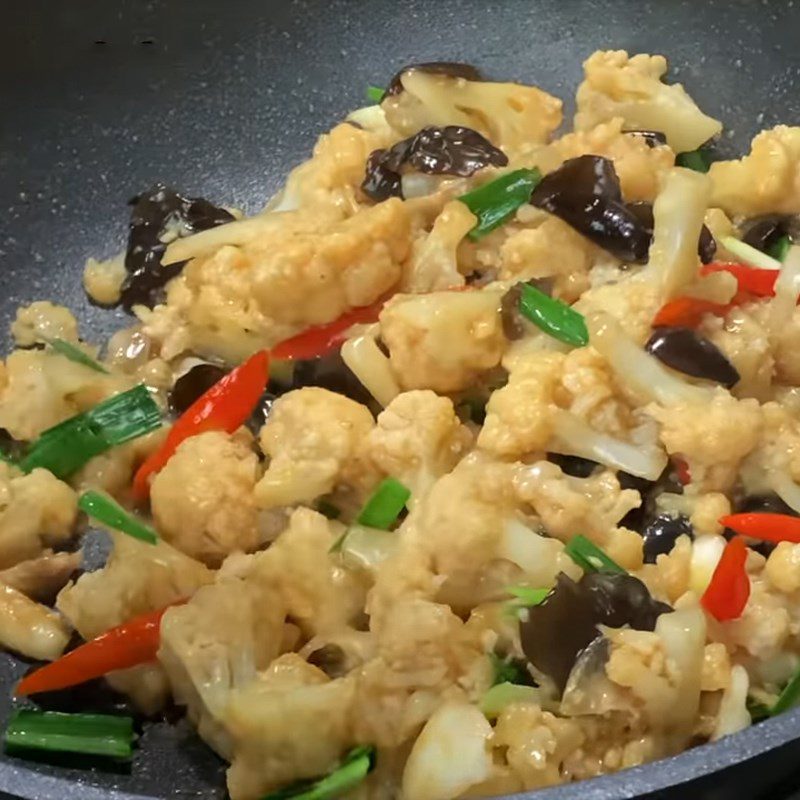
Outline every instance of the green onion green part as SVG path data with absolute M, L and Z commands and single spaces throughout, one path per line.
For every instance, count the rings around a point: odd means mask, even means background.
M 766 254 L 780 262 L 783 262 L 792 244 L 790 237 L 785 234 L 780 237 L 771 245 L 766 249 Z
M 710 159 L 707 153 L 700 149 L 697 150 L 681 153 L 676 156 L 676 165 L 703 173 L 708 173 L 710 166 Z
M 537 168 L 529 169 L 523 168 L 506 174 L 458 198 L 462 202 L 477 216 L 478 222 L 468 235 L 473 240 L 478 240 L 510 219 L 519 208 L 530 200 L 531 194 L 543 177 Z
M 39 467 L 47 469 L 61 479 L 67 478 L 92 458 L 116 446 L 149 433 L 161 426 L 161 412 L 143 384 L 109 398 L 88 411 L 73 417 L 43 432 L 19 466 L 27 472 Z
M 366 96 L 369 101 L 375 104 L 379 104 L 384 96 L 385 91 L 383 88 L 372 85 L 368 85 L 366 91 Z
M 76 753 L 126 759 L 131 758 L 134 735 L 133 720 L 129 717 L 93 714 L 71 714 L 23 709 L 13 715 L 6 730 L 5 743 L 8 751 L 27 750 L 38 750 Z
M 771 709 L 768 706 L 752 697 L 753 696 L 748 696 L 746 703 L 746 707 L 753 723 L 761 721 L 770 717 L 771 713 Z
M 490 653 L 489 656 L 493 670 L 493 685 L 504 683 L 510 683 L 520 685 L 532 685 L 533 681 L 524 661 L 509 657 L 504 658 L 495 653 Z
M 541 699 L 539 689 L 535 687 L 515 684 L 506 682 L 495 685 L 484 694 L 480 702 L 480 709 L 487 718 L 492 719 L 499 717 L 505 708 L 512 703 L 516 702 L 539 703 Z
M 534 588 L 522 586 L 510 586 L 505 588 L 508 594 L 512 595 L 513 599 L 505 603 L 505 611 L 511 615 L 516 616 L 523 609 L 532 607 L 541 604 L 550 592 L 552 590 L 545 588 Z
M 373 494 L 366 503 L 359 515 L 357 520 L 359 524 L 383 530 L 388 530 L 398 517 L 411 495 L 410 490 L 397 480 L 391 477 L 382 481 Z
M 781 692 L 776 702 L 769 711 L 770 716 L 774 716 L 792 708 L 800 703 L 800 669 L 798 669 L 792 677 L 786 686 Z
M 781 269 L 781 262 L 767 254 L 748 244 L 740 240 L 730 236 L 720 237 L 720 242 L 726 249 L 737 257 L 746 265 L 762 269 L 777 270 Z
M 110 374 L 107 369 L 76 346 L 60 338 L 45 338 L 44 341 L 55 351 L 61 355 L 74 362 L 87 367 L 95 371 L 106 375 Z
M 586 346 L 590 340 L 584 317 L 562 301 L 550 297 L 535 287 L 525 284 L 522 286 L 519 307 L 522 314 L 547 334 L 558 340 L 577 347 Z
M 80 496 L 78 503 L 78 508 L 94 519 L 114 529 L 122 532 L 132 537 L 151 544 L 157 544 L 158 537 L 154 530 L 129 513 L 112 499 L 96 491 L 87 491 Z
M 350 751 L 340 766 L 328 775 L 315 781 L 305 781 L 293 784 L 285 788 L 266 795 L 262 800 L 330 800 L 340 797 L 359 784 L 373 768 L 375 763 L 375 748 L 371 746 L 361 746 Z
M 601 549 L 584 536 L 579 534 L 573 537 L 565 547 L 565 551 L 574 562 L 586 572 L 600 572 L 626 574 L 626 571 L 615 562 Z

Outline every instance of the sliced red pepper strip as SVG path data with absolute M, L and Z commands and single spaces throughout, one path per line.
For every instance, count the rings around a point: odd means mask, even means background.
M 750 593 L 750 581 L 745 568 L 747 556 L 747 547 L 743 539 L 735 537 L 727 543 L 709 584 L 701 599 L 701 604 L 713 617 L 722 622 L 740 617 L 747 603 Z
M 309 359 L 327 354 L 344 341 L 347 330 L 355 324 L 366 324 L 376 322 L 386 300 L 383 299 L 370 305 L 352 309 L 330 323 L 312 327 L 275 345 L 271 351 L 272 357 L 279 360 L 302 360 Z
M 691 482 L 691 473 L 687 462 L 683 458 L 676 456 L 672 456 L 672 462 L 674 467 L 679 481 L 683 486 L 689 485 Z
M 755 268 L 736 263 L 713 262 L 702 266 L 700 272 L 703 276 L 716 272 L 728 272 L 736 278 L 739 291 L 749 293 L 757 297 L 773 297 L 775 293 L 774 287 L 780 271 Z
M 24 678 L 17 686 L 16 695 L 21 696 L 64 689 L 102 676 L 110 672 L 143 664 L 155 660 L 160 642 L 160 622 L 167 608 L 152 612 L 148 612 L 107 631 L 96 638 L 67 653 L 55 661 L 38 669 Z
M 269 370 L 269 354 L 265 351 L 260 351 L 225 376 L 202 395 L 177 419 L 161 447 L 148 457 L 136 472 L 133 484 L 133 495 L 142 502 L 149 495 L 149 478 L 160 471 L 185 439 L 209 430 L 223 430 L 231 434 L 244 424 L 255 408 L 267 385 Z
M 723 526 L 727 527 L 744 536 L 764 541 L 800 543 L 800 518 L 788 515 L 775 513 L 741 513 L 722 517 L 719 521 Z
M 753 295 L 747 292 L 739 291 L 728 304 L 721 304 L 701 299 L 686 296 L 677 298 L 664 305 L 656 315 L 652 323 L 652 327 L 671 326 L 678 326 L 694 328 L 700 324 L 704 315 L 708 313 L 723 317 L 732 309 L 753 299 Z

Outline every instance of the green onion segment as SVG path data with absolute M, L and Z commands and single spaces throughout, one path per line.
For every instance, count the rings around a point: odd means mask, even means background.
M 359 746 L 349 752 L 340 766 L 328 775 L 315 781 L 306 781 L 294 784 L 265 796 L 262 800 L 330 800 L 340 797 L 360 783 L 373 768 L 375 763 L 375 748 L 371 746 Z
M 394 478 L 389 477 L 382 481 L 373 494 L 366 503 L 359 515 L 357 520 L 359 524 L 383 530 L 388 530 L 398 517 L 411 495 L 410 490 Z
M 153 544 L 158 543 L 158 537 L 154 530 L 129 513 L 112 499 L 96 491 L 87 491 L 80 496 L 77 507 L 88 515 L 111 528 L 118 530 L 134 538 Z
M 83 365 L 95 371 L 106 375 L 110 374 L 107 369 L 76 346 L 60 338 L 45 338 L 44 341 L 55 351 L 61 355 L 74 362 Z
M 33 444 L 19 466 L 27 472 L 39 467 L 47 469 L 60 478 L 67 478 L 92 458 L 113 447 L 144 435 L 161 426 L 161 412 L 143 384 L 109 398 L 88 411 L 73 417 L 43 432 Z
M 539 289 L 524 283 L 521 288 L 521 294 L 519 308 L 522 314 L 547 334 L 558 340 L 577 347 L 586 346 L 590 340 L 584 317 L 562 301 L 550 297 Z
M 780 262 L 783 262 L 792 244 L 790 237 L 788 235 L 784 234 L 777 239 L 773 244 L 768 247 L 766 251 L 769 256 Z
M 531 194 L 543 177 L 537 168 L 530 169 L 524 168 L 506 174 L 458 198 L 478 219 L 477 225 L 467 234 L 473 240 L 478 240 L 510 219 L 517 209 L 529 201 Z
M 720 237 L 720 243 L 730 252 L 747 265 L 761 269 L 779 270 L 781 266 L 781 262 L 767 254 L 748 244 L 740 240 L 730 236 Z
M 781 692 L 776 702 L 769 710 L 769 715 L 774 716 L 783 712 L 797 705 L 800 701 L 800 669 L 798 669 L 785 687 Z
M 126 759 L 131 757 L 134 737 L 133 720 L 129 717 L 94 714 L 71 714 L 24 709 L 16 711 L 8 725 L 5 736 L 6 749 L 10 752 L 36 750 L 76 753 Z
M 601 549 L 584 536 L 579 534 L 573 537 L 565 547 L 565 551 L 574 562 L 586 572 L 600 572 L 626 574 L 626 571 L 615 562 Z
M 515 599 L 507 601 L 504 605 L 505 611 L 510 614 L 516 616 L 521 610 L 541 604 L 550 592 L 552 590 L 545 588 L 534 588 L 522 586 L 509 586 L 504 590 Z
M 519 659 L 509 658 L 504 658 L 495 653 L 490 653 L 489 656 L 493 670 L 493 685 L 504 683 L 510 683 L 520 685 L 531 685 L 533 682 L 524 662 Z
M 503 710 L 512 703 L 517 702 L 539 703 L 541 699 L 540 692 L 536 687 L 505 682 L 494 685 L 482 697 L 480 703 L 480 709 L 487 718 L 492 719 L 499 717 Z
M 366 89 L 366 96 L 369 101 L 375 104 L 379 104 L 381 101 L 385 92 L 383 88 L 372 85 L 368 85 Z
M 680 153 L 676 157 L 675 165 L 703 173 L 708 173 L 710 166 L 710 159 L 707 153 L 700 149 L 698 150 Z

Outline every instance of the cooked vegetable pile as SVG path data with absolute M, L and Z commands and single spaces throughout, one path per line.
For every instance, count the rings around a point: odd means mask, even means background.
M 82 341 L 72 313 L 45 300 L 20 308 L 11 328 L 18 347 L 0 366 L 0 644 L 34 662 L 19 682 L 5 742 L 14 758 L 66 752 L 97 759 L 130 759 L 142 726 L 173 702 L 226 762 L 232 800 L 353 797 L 434 800 L 513 793 L 619 770 L 721 738 L 800 703 L 800 127 L 762 131 L 741 160 L 716 160 L 713 144 L 723 125 L 702 112 L 680 85 L 664 83 L 664 57 L 598 51 L 587 60 L 572 131 L 561 136 L 562 101 L 533 86 L 494 81 L 467 63 L 412 64 L 367 92 L 370 102 L 320 138 L 310 159 L 291 172 L 282 191 L 253 217 L 159 184 L 133 199 L 127 252 L 107 262 L 89 260 L 83 280 L 94 302 L 130 311 L 130 324 L 101 348 Z M 90 702 L 73 715 L 52 706 L 51 699 L 99 678 L 127 697 L 130 714 L 108 713 Z M 107 530 L 113 547 L 104 567 L 81 572 L 80 536 L 88 526 Z

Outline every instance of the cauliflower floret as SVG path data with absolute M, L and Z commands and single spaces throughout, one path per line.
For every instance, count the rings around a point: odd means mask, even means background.
M 184 249 L 167 251 L 163 260 L 180 260 L 198 254 L 169 286 L 166 305 L 151 311 L 137 307 L 145 332 L 161 343 L 162 357 L 169 358 L 188 348 L 202 354 L 237 362 L 261 347 L 269 346 L 307 326 L 331 322 L 352 308 L 371 304 L 397 283 L 410 248 L 410 220 L 403 202 L 395 197 L 343 220 L 332 220 L 312 210 L 266 215 L 216 228 L 175 242 Z M 243 243 L 228 244 L 221 238 L 226 228 L 247 223 L 250 227 Z M 200 239 L 205 233 L 214 234 L 211 248 Z
M 577 721 L 559 718 L 535 705 L 526 703 L 512 703 L 501 714 L 494 729 L 493 748 L 506 748 L 504 757 L 512 771 L 519 777 L 525 790 L 536 789 L 561 783 L 565 760 L 583 745 L 585 738 Z
M 319 138 L 314 148 L 312 157 L 292 170 L 281 193 L 267 207 L 267 211 L 288 211 L 300 208 L 316 208 L 333 209 L 348 216 L 359 211 L 359 187 L 364 177 L 365 165 L 371 152 L 389 145 L 392 137 L 386 127 L 383 131 L 367 130 L 348 123 L 341 123 Z
M 660 81 L 668 69 L 664 56 L 640 54 L 629 57 L 626 51 L 596 51 L 584 64 L 585 81 L 579 86 L 576 96 L 577 111 L 574 122 L 576 131 L 586 130 L 615 117 L 622 117 L 627 128 L 662 131 L 666 136 L 669 146 L 676 152 L 693 151 L 722 131 L 721 123 L 701 112 L 681 84 L 666 85 Z
M 218 566 L 228 554 L 236 550 L 251 551 L 258 545 L 257 516 L 254 495 L 258 472 L 257 456 L 246 443 L 223 432 L 212 431 L 191 437 L 184 441 L 153 481 L 151 489 L 152 510 L 157 529 L 164 539 L 183 552 L 211 566 Z
M 278 596 L 265 585 L 230 575 L 222 570 L 214 584 L 200 588 L 187 604 L 169 609 L 162 619 L 159 661 L 167 673 L 176 702 L 187 707 L 188 714 L 203 739 L 223 757 L 230 758 L 232 753 L 231 743 L 221 722 L 232 690 L 245 686 L 280 653 L 285 612 Z
M 674 164 L 674 154 L 668 146 L 651 147 L 640 137 L 632 136 L 623 132 L 624 121 L 617 114 L 615 119 L 604 120 L 587 130 L 579 130 L 565 135 L 534 155 L 535 164 L 545 173 L 555 170 L 566 160 L 588 154 L 603 156 L 613 161 L 615 170 L 619 178 L 622 192 L 627 201 L 653 201 L 659 190 L 664 175 Z
M 547 461 L 540 461 L 520 469 L 515 478 L 515 485 L 521 497 L 529 503 L 540 517 L 548 533 L 564 541 L 568 541 L 577 533 L 583 533 L 602 546 L 609 538 L 614 527 L 631 509 L 636 508 L 642 503 L 639 493 L 632 489 L 622 490 L 614 473 L 610 471 L 604 471 L 586 478 L 577 478 L 565 475 L 557 465 Z
M 356 738 L 389 748 L 397 747 L 414 736 L 425 721 L 446 699 L 463 698 L 463 691 L 475 686 L 476 675 L 473 671 L 477 663 L 486 664 L 485 654 L 473 632 L 445 605 L 406 597 L 395 603 L 382 620 L 376 635 L 376 656 L 356 672 L 357 687 L 353 710 L 353 721 Z
M 763 429 L 760 433 L 758 446 L 748 457 L 741 467 L 741 479 L 748 492 L 752 494 L 774 491 L 782 492 L 781 483 L 800 483 L 800 422 L 795 414 L 786 407 L 770 401 L 762 406 Z
M 277 659 L 258 679 L 233 692 L 223 720 L 233 739 L 233 760 L 227 774 L 229 790 L 232 800 L 256 800 L 272 790 L 297 780 L 315 778 L 330 772 L 354 741 L 351 731 L 351 707 L 355 686 L 351 677 L 329 681 L 323 672 L 307 664 L 296 655 L 290 654 Z
M 270 459 L 267 470 L 255 489 L 256 502 L 262 509 L 310 502 L 322 495 L 329 493 L 339 484 L 345 484 L 365 493 L 378 479 L 370 460 L 367 438 L 374 426 L 373 417 L 366 407 L 342 395 L 317 387 L 308 387 L 287 393 L 276 401 L 259 437 L 262 450 Z
M 731 391 L 738 398 L 751 397 L 763 402 L 770 398 L 775 365 L 769 333 L 748 307 L 737 307 L 732 309 L 724 320 L 708 313 L 700 330 L 707 337 L 719 348 L 738 371 L 740 379 Z M 792 347 L 793 357 L 797 348 Z
M 637 577 L 644 581 L 653 596 L 673 604 L 679 598 L 684 595 L 689 588 L 691 572 L 692 552 L 692 542 L 688 536 L 681 536 L 677 540 L 669 554 L 662 554 L 658 556 L 655 564 L 645 564 L 641 570 L 637 573 Z
M 379 415 L 377 425 L 368 435 L 368 447 L 373 460 L 383 472 L 396 477 L 410 489 L 415 504 L 422 499 L 436 479 L 449 472 L 466 452 L 472 440 L 469 430 L 461 424 L 455 413 L 452 401 L 429 391 L 412 391 L 400 395 Z
M 253 580 L 269 586 L 277 592 L 294 622 L 311 635 L 323 634 L 341 628 L 357 615 L 364 605 L 364 588 L 357 578 L 341 568 L 331 556 L 330 549 L 337 537 L 325 517 L 307 508 L 300 508 L 291 515 L 288 528 L 282 532 L 274 543 L 253 562 Z
M 742 332 L 740 348 L 750 348 L 752 344 L 751 358 L 756 359 L 759 353 L 768 349 L 760 360 L 763 372 L 770 370 L 770 376 L 775 383 L 791 386 L 800 386 L 800 308 L 795 310 L 779 325 L 775 324 L 773 302 L 754 302 L 741 308 L 733 308 L 726 318 L 726 328 L 730 327 L 735 333 Z M 768 378 L 765 373 L 762 379 L 765 384 Z
M 36 469 L 27 475 L 20 475 L 6 463 L 0 463 L 0 569 L 11 567 L 21 561 L 40 555 L 47 546 L 66 542 L 72 537 L 77 513 L 77 498 L 73 490 L 44 469 Z
M 764 575 L 770 585 L 782 593 L 791 595 L 800 588 L 800 545 L 784 542 L 780 542 L 767 559 L 764 571 Z
M 119 302 L 123 283 L 128 274 L 124 265 L 125 254 L 121 253 L 115 257 L 104 261 L 98 261 L 93 258 L 87 259 L 84 269 L 83 278 L 84 289 L 89 297 L 97 303 L 101 305 L 113 306 Z
M 20 562 L 9 568 L 0 571 L 0 582 L 39 602 L 51 604 L 57 594 L 67 583 L 81 566 L 82 558 L 82 551 L 54 553 L 50 550 L 44 550 L 41 555 Z
M 62 306 L 56 305 L 48 301 L 38 301 L 19 308 L 11 328 L 11 332 L 17 345 L 21 347 L 29 347 L 47 340 L 57 338 L 73 343 L 78 343 L 78 328 L 76 319 L 68 309 Z
M 181 553 L 163 541 L 155 545 L 140 541 L 124 534 L 112 532 L 113 549 L 105 566 L 97 571 L 86 573 L 61 591 L 57 599 L 57 607 L 84 639 L 92 639 L 106 630 L 145 612 L 157 610 L 177 601 L 191 596 L 197 588 L 213 580 L 213 573 L 199 562 Z
M 16 350 L 9 355 L 4 366 L 0 368 L 0 428 L 5 428 L 14 438 L 26 441 L 36 438 L 41 432 L 94 405 L 115 392 L 130 388 L 134 383 L 126 376 L 112 376 L 99 373 L 49 350 Z
M 500 268 L 499 279 L 504 280 L 522 280 L 551 277 L 555 279 L 553 295 L 569 303 L 574 302 L 589 286 L 589 270 L 597 259 L 599 251 L 591 242 L 558 218 L 547 215 L 537 227 L 523 228 L 509 236 L 500 248 Z
M 500 290 L 488 289 L 479 291 L 451 292 L 437 292 L 424 295 L 396 295 L 384 308 L 380 317 L 382 338 L 390 352 L 391 365 L 403 389 L 430 389 L 443 393 L 468 388 L 481 373 L 499 364 L 506 342 L 500 316 Z
M 0 645 L 35 660 L 51 661 L 59 657 L 68 643 L 70 636 L 68 627 L 59 615 L 47 608 L 35 602 L 11 587 L 0 583 Z
M 682 402 L 666 407 L 651 403 L 646 410 L 662 425 L 660 437 L 668 452 L 686 460 L 692 477 L 692 492 L 727 491 L 734 485 L 741 461 L 757 446 L 762 428 L 762 414 L 757 401 L 751 399 L 737 400 L 721 388 L 712 393 L 708 402 L 701 405 L 689 402 Z
M 711 204 L 721 208 L 731 215 L 741 215 L 747 217 L 770 213 L 795 214 L 800 212 L 800 127 L 779 125 L 772 129 L 763 131 L 752 140 L 750 154 L 738 160 L 714 162 L 709 172 L 712 184 Z
M 411 255 L 404 269 L 404 275 L 400 287 L 402 291 L 410 293 L 425 293 L 464 285 L 464 278 L 458 267 L 457 250 L 460 243 L 477 222 L 477 218 L 473 215 L 464 203 L 454 200 L 446 205 L 436 220 L 430 233 L 414 242 Z
M 411 136 L 425 126 L 461 125 L 478 131 L 510 155 L 527 150 L 536 145 L 544 143 L 562 121 L 561 101 L 534 87 L 511 83 L 472 81 L 411 69 L 401 76 L 403 91 L 384 100 L 381 104 L 389 124 L 402 136 Z

